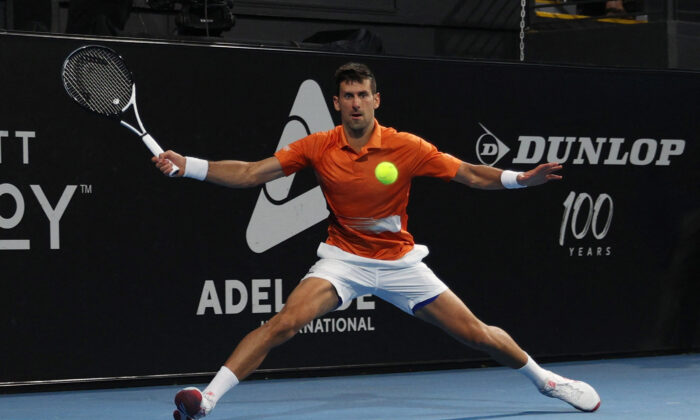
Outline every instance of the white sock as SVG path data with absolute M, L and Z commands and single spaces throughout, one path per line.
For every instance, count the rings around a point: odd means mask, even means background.
M 211 401 L 213 407 L 223 395 L 240 382 L 233 372 L 225 366 L 222 366 L 213 379 L 202 393 Z
M 524 375 L 533 382 L 538 389 L 542 389 L 547 382 L 547 378 L 551 373 L 551 372 L 541 367 L 528 355 L 528 359 L 526 364 L 521 368 L 516 370 Z

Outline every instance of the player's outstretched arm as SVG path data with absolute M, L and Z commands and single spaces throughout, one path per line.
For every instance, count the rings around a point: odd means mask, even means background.
M 240 188 L 253 187 L 281 177 L 285 175 L 277 158 L 272 157 L 256 162 L 249 162 L 230 160 L 208 162 L 198 159 L 187 158 L 173 151 L 169 150 L 151 159 L 162 173 L 168 175 L 174 164 L 182 168 L 176 177 L 189 176 L 197 179 L 204 180 L 221 185 L 234 188 Z
M 527 187 L 539 185 L 552 180 L 561 180 L 562 176 L 555 174 L 563 167 L 558 163 L 552 162 L 540 165 L 526 172 L 517 173 L 510 171 L 506 171 L 496 168 L 484 165 L 475 165 L 463 162 L 453 180 L 477 189 L 497 189 Z

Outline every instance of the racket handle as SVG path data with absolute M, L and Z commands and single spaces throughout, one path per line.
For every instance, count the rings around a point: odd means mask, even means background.
M 150 134 L 147 133 L 142 136 L 142 140 L 154 156 L 158 156 L 164 152 L 163 150 L 155 140 Z M 172 165 L 173 167 L 171 171 L 167 174 L 171 177 L 175 175 L 179 172 L 179 167 L 173 163 Z

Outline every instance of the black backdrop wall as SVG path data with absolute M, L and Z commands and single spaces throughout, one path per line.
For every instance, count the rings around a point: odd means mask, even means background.
M 699 224 L 698 122 L 695 101 L 700 89 L 698 73 L 619 70 L 358 56 L 185 45 L 99 41 L 123 54 L 136 78 L 140 113 L 149 132 L 166 148 L 210 159 L 258 160 L 309 131 L 327 129 L 339 122 L 331 106 L 333 69 L 350 59 L 367 62 L 378 76 L 383 106 L 377 111 L 380 123 L 423 136 L 441 149 L 467 161 L 523 170 L 550 159 L 564 162 L 563 181 L 534 189 L 488 192 L 431 179 L 416 179 L 413 188 L 409 227 L 419 243 L 428 244 L 432 252 L 425 262 L 486 322 L 504 327 L 534 356 L 568 356 L 697 349 L 697 240 Z M 213 372 L 241 337 L 276 313 L 298 280 L 316 259 L 315 248 L 325 237 L 325 209 L 311 172 L 263 188 L 232 190 L 190 180 L 167 180 L 152 167 L 146 147 L 119 124 L 84 112 L 64 94 L 60 78 L 61 61 L 74 49 L 92 41 L 0 35 L 0 226 L 0 382 Z M 272 353 L 261 368 L 278 369 L 477 360 L 485 357 L 375 298 L 367 297 L 308 326 L 298 337 Z

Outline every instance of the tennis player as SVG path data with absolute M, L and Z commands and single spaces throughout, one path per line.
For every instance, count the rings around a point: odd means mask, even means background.
M 342 124 L 329 131 L 315 133 L 290 144 L 266 159 L 257 162 L 229 161 L 210 162 L 168 151 L 153 159 L 157 168 L 167 175 L 173 163 L 184 169 L 179 175 L 235 188 L 255 187 L 310 166 L 314 169 L 330 209 L 328 239 L 319 245 L 317 252 L 319 259 L 289 296 L 282 310 L 267 322 L 244 337 L 204 391 L 189 386 L 176 394 L 175 420 L 198 419 L 209 414 L 222 396 L 257 368 L 271 349 L 290 339 L 309 322 L 335 309 L 344 302 L 365 294 L 373 294 L 412 315 L 437 326 L 467 346 L 486 352 L 499 363 L 517 370 L 531 380 L 542 394 L 563 400 L 581 411 L 593 412 L 600 406 L 600 398 L 594 389 L 586 383 L 565 378 L 541 367 L 501 328 L 485 324 L 421 261 L 429 253 L 426 246 L 416 244 L 407 229 L 407 207 L 411 178 L 418 176 L 428 176 L 454 181 L 479 189 L 495 189 L 531 187 L 562 178 L 556 172 L 563 168 L 557 163 L 546 163 L 526 172 L 517 172 L 468 163 L 437 150 L 435 146 L 414 135 L 382 126 L 375 120 L 375 111 L 381 104 L 374 74 L 364 64 L 346 63 L 334 73 L 337 91 L 333 99 L 334 107 L 340 114 Z M 398 178 L 388 185 L 377 180 L 375 166 L 384 161 L 393 163 L 398 170 Z

